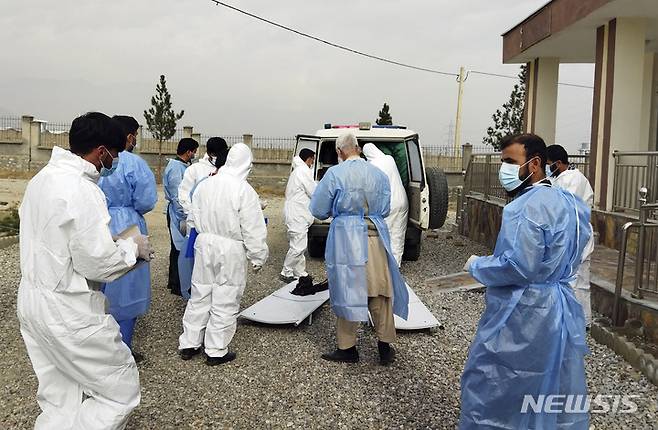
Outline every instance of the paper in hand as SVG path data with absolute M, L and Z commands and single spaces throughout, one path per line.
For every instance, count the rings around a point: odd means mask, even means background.
M 141 235 L 141 231 L 137 225 L 133 224 L 118 234 L 116 238 L 125 240 L 135 238 Z M 139 257 L 136 263 L 127 273 L 141 266 L 147 262 Z

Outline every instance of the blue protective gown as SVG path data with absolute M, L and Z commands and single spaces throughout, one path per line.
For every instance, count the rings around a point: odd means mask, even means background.
M 142 234 L 147 234 L 147 227 L 143 215 L 152 210 L 157 202 L 157 195 L 155 179 L 153 173 L 145 161 L 138 156 L 127 151 L 119 153 L 119 164 L 117 170 L 111 175 L 100 179 L 98 185 L 105 194 L 108 208 L 111 218 L 110 227 L 112 234 L 116 235 L 132 225 L 138 225 Z M 110 306 L 109 310 L 116 320 L 121 321 L 132 319 L 147 312 L 149 308 L 151 295 L 150 282 L 150 267 L 147 263 L 112 282 L 104 285 L 103 290 L 108 299 Z
M 170 231 L 173 242 L 177 251 L 181 251 L 185 242 L 185 237 L 180 231 L 180 224 L 186 217 L 178 198 L 178 190 L 179 186 L 182 181 L 184 173 L 188 166 L 188 164 L 179 159 L 170 159 L 165 169 L 163 176 L 163 182 L 165 198 L 168 202 L 167 210 L 170 221 Z
M 184 238 L 178 259 L 178 265 L 179 277 L 181 288 L 181 295 L 185 300 L 189 300 L 191 296 L 191 283 L 194 266 L 194 243 L 197 237 L 196 229 L 192 228 Z M 202 178 L 195 184 L 190 192 L 190 201 L 191 201 L 198 185 L 210 176 Z
M 331 306 L 337 316 L 350 321 L 368 321 L 368 297 L 366 273 L 366 263 L 368 259 L 368 237 L 366 217 L 370 219 L 376 227 L 387 253 L 389 269 L 393 284 L 393 310 L 395 314 L 406 320 L 408 313 L 408 291 L 391 250 L 389 233 L 384 219 L 390 212 L 390 186 L 387 176 L 381 170 L 361 159 L 346 161 L 329 169 L 318 185 L 311 199 L 310 206 L 311 213 L 318 219 L 333 217 L 326 244 L 325 259 L 329 285 Z
M 540 395 L 586 395 L 587 390 L 583 358 L 586 353 L 584 314 L 569 284 L 576 274 L 583 250 L 591 235 L 590 208 L 570 193 L 549 186 L 535 185 L 526 189 L 524 193 L 504 208 L 502 224 L 493 255 L 476 259 L 470 267 L 471 276 L 486 286 L 486 306 L 470 349 L 461 382 L 461 404 L 460 429 L 588 429 L 588 413 L 536 413 L 530 408 L 521 414 L 524 396 L 531 395 L 535 400 Z

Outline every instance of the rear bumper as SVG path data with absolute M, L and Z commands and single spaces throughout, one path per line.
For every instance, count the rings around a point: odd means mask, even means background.
M 313 223 L 309 228 L 308 233 L 309 237 L 312 237 L 325 238 L 328 236 L 329 228 L 330 224 L 326 223 Z

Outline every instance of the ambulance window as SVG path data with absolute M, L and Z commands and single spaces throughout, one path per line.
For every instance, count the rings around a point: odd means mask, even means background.
M 409 160 L 410 177 L 412 182 L 423 182 L 423 178 L 422 165 L 420 151 L 418 143 L 413 140 L 407 141 L 408 160 Z
M 318 141 L 316 140 L 310 140 L 302 138 L 301 137 L 298 141 L 296 149 L 296 154 L 295 152 L 294 156 L 298 156 L 302 149 L 309 149 L 313 151 L 315 153 L 317 153 L 317 147 Z
M 323 140 L 321 143 L 320 152 L 316 163 L 318 168 L 316 176 L 316 180 L 321 180 L 324 176 L 330 167 L 338 164 L 338 158 L 337 153 L 335 147 L 335 140 Z
M 320 162 L 323 166 L 332 166 L 338 164 L 338 156 L 335 148 L 335 140 L 323 140 L 321 146 L 320 154 L 319 158 Z

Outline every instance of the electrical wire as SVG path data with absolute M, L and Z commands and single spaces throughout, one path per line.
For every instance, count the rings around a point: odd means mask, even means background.
M 326 40 L 303 32 L 243 10 L 219 0 L 209 0 L 218 6 L 222 6 L 263 22 L 293 33 L 306 38 L 314 40 L 332 47 L 358 55 L 368 58 L 391 64 L 411 69 L 447 76 L 459 77 L 459 74 L 432 69 L 413 65 L 367 53 L 332 42 Z
M 375 60 L 415 70 L 446 76 L 456 77 L 458 82 L 460 77 L 459 73 L 453 73 L 414 65 L 374 55 L 326 40 L 276 22 L 249 12 L 219 0 L 209 0 L 217 6 L 222 6 L 249 17 L 279 28 L 298 35 L 324 44 L 347 52 Z M 487 72 L 473 70 L 469 70 L 463 80 L 466 81 L 470 73 L 487 76 L 513 79 L 518 80 L 518 76 L 513 76 Z M 579 84 L 567 83 L 559 82 L 558 85 L 582 88 L 593 89 L 593 87 Z
M 487 76 L 506 78 L 511 79 L 518 80 L 519 78 L 518 76 L 514 76 L 495 73 L 486 72 L 474 70 L 471 70 L 470 73 Z M 558 86 L 559 85 L 580 88 L 593 89 L 593 86 L 589 86 L 580 84 L 567 83 L 563 82 L 558 82 Z

